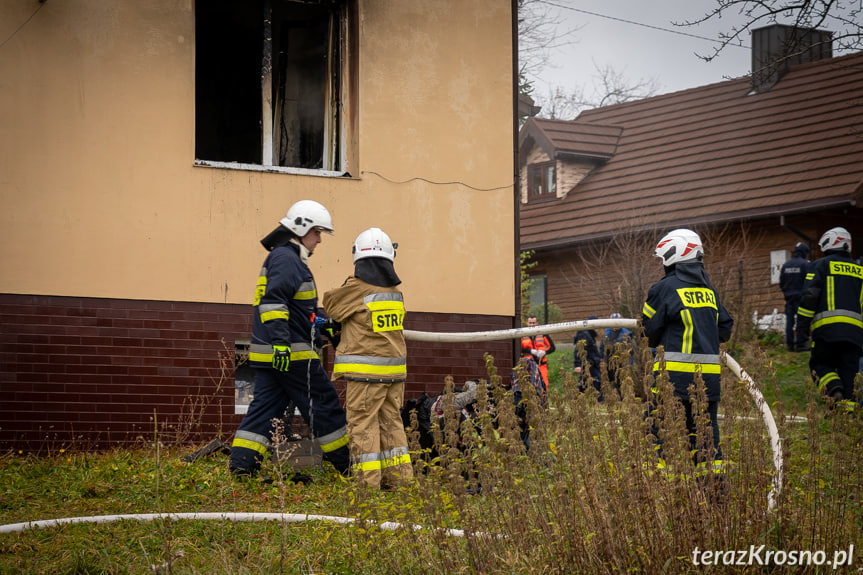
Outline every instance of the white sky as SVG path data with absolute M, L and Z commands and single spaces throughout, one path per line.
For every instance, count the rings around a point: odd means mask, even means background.
M 626 79 L 626 84 L 631 85 L 641 80 L 656 80 L 656 95 L 709 84 L 748 74 L 751 66 L 751 39 L 747 31 L 743 40 L 745 47 L 728 46 L 710 63 L 701 59 L 695 54 L 710 55 L 719 44 L 709 39 L 717 39 L 719 31 L 731 32 L 731 25 L 745 23 L 744 17 L 731 13 L 698 26 L 680 27 L 671 23 L 699 19 L 716 5 L 716 0 L 544 0 L 543 4 L 558 21 L 557 32 L 570 41 L 568 45 L 551 50 L 548 64 L 534 81 L 534 95 L 547 96 L 550 87 L 560 86 L 566 93 L 580 85 L 590 94 L 588 87 L 596 86 L 596 67 L 609 65 Z M 635 22 L 654 27 L 650 28 L 628 22 Z M 705 37 L 700 39 L 683 34 Z

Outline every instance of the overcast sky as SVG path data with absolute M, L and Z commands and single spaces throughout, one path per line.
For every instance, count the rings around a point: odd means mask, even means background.
M 557 21 L 557 32 L 565 35 L 568 45 L 550 50 L 548 64 L 534 81 L 535 95 L 546 95 L 549 87 L 559 86 L 569 93 L 574 86 L 591 86 L 596 84 L 596 66 L 610 66 L 628 80 L 628 86 L 640 80 L 656 80 L 656 95 L 713 83 L 748 74 L 751 66 L 750 37 L 746 32 L 744 47 L 728 45 L 714 61 L 706 62 L 696 55 L 710 55 L 719 44 L 711 39 L 717 39 L 719 30 L 729 32 L 733 24 L 740 24 L 745 21 L 742 16 L 729 13 L 720 20 L 713 19 L 709 22 L 698 26 L 680 27 L 671 23 L 699 19 L 717 4 L 715 0 L 543 0 L 549 12 Z

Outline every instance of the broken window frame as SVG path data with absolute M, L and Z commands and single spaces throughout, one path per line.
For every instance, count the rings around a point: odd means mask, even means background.
M 323 0 L 298 2 L 293 0 L 263 0 L 250 4 L 260 13 L 260 117 L 257 127 L 260 133 L 260 150 L 247 144 L 232 149 L 233 144 L 199 145 L 205 134 L 230 140 L 236 127 L 232 124 L 233 118 L 215 120 L 218 126 L 208 132 L 197 125 L 202 122 L 212 121 L 214 115 L 223 116 L 219 95 L 196 94 L 196 103 L 200 109 L 202 101 L 211 107 L 208 115 L 196 112 L 196 165 L 237 169 L 245 169 L 332 176 L 345 176 L 349 165 L 355 164 L 355 147 L 356 137 L 349 132 L 353 123 L 348 115 L 353 110 L 357 87 L 356 68 L 356 0 Z M 323 57 L 322 69 L 314 67 L 321 81 L 316 87 L 323 92 L 323 102 L 312 98 L 310 107 L 302 97 L 288 98 L 289 86 L 286 80 L 290 58 L 286 56 L 288 35 L 297 30 L 302 36 L 306 14 L 294 14 L 315 11 L 314 22 L 327 28 L 325 46 L 320 46 Z M 313 119 L 314 128 L 296 127 L 306 121 L 301 111 L 292 116 L 285 114 L 285 101 L 292 101 L 296 108 L 322 107 L 322 113 Z M 305 146 L 312 151 L 300 160 L 285 152 L 288 147 Z M 293 68 L 293 77 L 306 81 L 311 69 Z M 309 148 L 303 140 L 319 139 L 320 143 Z M 198 29 L 209 22 L 205 17 L 197 22 Z M 247 134 L 251 133 L 249 116 L 245 116 Z M 242 88 L 248 97 L 250 86 L 245 83 Z M 195 86 L 199 92 L 205 92 L 208 87 Z M 292 28 L 284 24 L 292 21 L 298 24 Z M 309 47 L 314 43 L 300 43 L 300 47 Z M 285 137 L 293 129 L 294 139 Z M 213 73 L 214 65 L 210 63 L 209 74 Z M 244 38 L 252 34 L 247 27 Z M 205 48 L 198 45 L 199 52 L 206 52 Z

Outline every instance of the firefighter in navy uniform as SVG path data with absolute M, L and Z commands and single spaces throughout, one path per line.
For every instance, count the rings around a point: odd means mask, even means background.
M 794 248 L 792 258 L 785 262 L 780 269 L 780 288 L 783 293 L 785 300 L 786 330 L 786 343 L 789 351 L 808 351 L 806 343 L 809 333 L 797 329 L 795 338 L 795 323 L 797 311 L 802 295 L 803 287 L 809 263 L 807 259 L 810 249 L 804 242 L 798 242 Z
M 658 243 L 654 254 L 664 262 L 666 276 L 649 289 L 643 309 L 643 326 L 651 347 L 663 346 L 665 360 L 654 363 L 654 376 L 661 370 L 667 371 L 675 396 L 683 405 L 698 474 L 702 475 L 709 471 L 720 474 L 723 470 L 722 454 L 717 416 L 720 399 L 720 370 L 719 345 L 730 338 L 734 321 L 720 301 L 703 266 L 704 250 L 699 236 L 689 229 L 679 229 L 669 232 Z M 705 455 L 697 451 L 695 418 L 688 387 L 693 384 L 696 371 L 700 373 L 705 386 L 715 451 L 711 469 Z
M 859 370 L 863 343 L 863 267 L 851 258 L 851 236 L 845 228 L 835 227 L 824 233 L 818 244 L 825 256 L 810 264 L 798 312 L 798 328 L 807 334 L 811 331 L 812 346 L 809 367 L 821 392 L 834 399 L 838 406 L 850 411 L 855 410 L 854 393 L 854 379 Z
M 282 418 L 289 403 L 294 404 L 308 425 L 326 460 L 342 474 L 349 474 L 349 459 L 345 412 L 340 403 L 337 392 L 322 367 L 319 353 L 322 341 L 315 327 L 315 313 L 317 309 L 317 293 L 313 276 L 308 266 L 308 259 L 321 239 L 321 232 L 332 233 L 333 229 L 330 213 L 320 203 L 303 199 L 292 206 L 278 228 L 261 241 L 269 253 L 264 262 L 255 293 L 253 324 L 249 362 L 255 370 L 254 398 L 235 435 L 231 446 L 230 469 L 235 475 L 253 475 L 258 472 L 264 455 L 272 448 L 273 420 Z
M 371 228 L 358 235 L 353 246 L 354 275 L 346 279 L 342 286 L 324 293 L 323 302 L 327 315 L 342 326 L 334 364 L 334 377 L 346 379 L 346 405 L 351 457 L 355 474 L 361 477 L 366 485 L 375 489 L 403 485 L 413 477 L 409 448 L 401 413 L 403 404 L 407 371 L 406 355 L 407 351 L 403 328 L 405 313 L 403 295 L 397 287 L 401 282 L 394 269 L 395 245 L 380 228 Z

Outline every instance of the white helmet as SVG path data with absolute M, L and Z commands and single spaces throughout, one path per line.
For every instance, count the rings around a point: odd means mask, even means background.
M 399 245 L 392 243 L 388 235 L 379 228 L 374 227 L 366 230 L 359 234 L 355 241 L 352 251 L 354 262 L 361 259 L 373 257 L 383 258 L 388 260 L 393 261 L 395 256 L 395 250 Z
M 329 212 L 324 206 L 317 202 L 310 200 L 301 200 L 292 205 L 288 211 L 286 216 L 280 220 L 281 224 L 292 232 L 297 236 L 301 238 L 314 228 L 318 228 L 332 235 L 333 231 L 332 220 Z
M 844 227 L 834 227 L 823 234 L 819 241 L 819 245 L 823 253 L 829 250 L 844 250 L 849 253 L 851 252 L 851 235 Z
M 677 263 L 699 260 L 703 259 L 704 251 L 700 237 L 694 231 L 687 229 L 676 229 L 666 234 L 658 243 L 655 249 L 655 256 L 662 259 L 664 266 L 670 266 Z

